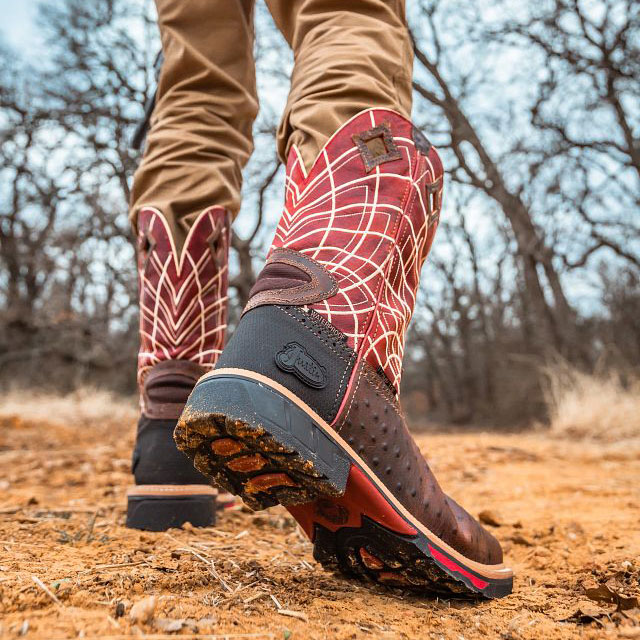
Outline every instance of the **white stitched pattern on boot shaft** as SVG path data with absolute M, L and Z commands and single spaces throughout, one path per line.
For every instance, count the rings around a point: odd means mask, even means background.
M 309 256 L 325 266 L 339 281 L 339 294 L 311 306 L 348 337 L 349 345 L 376 368 L 380 367 L 397 389 L 400 381 L 405 333 L 413 311 L 421 268 L 430 247 L 437 224 L 442 194 L 442 168 L 435 150 L 427 156 L 419 153 L 412 138 L 412 125 L 400 115 L 390 111 L 373 109 L 360 114 L 344 125 L 326 145 L 307 176 L 296 148 L 292 150 L 286 178 L 286 198 L 284 211 L 276 232 L 273 247 L 291 248 Z M 400 159 L 377 165 L 367 174 L 359 149 L 351 139 L 353 135 L 385 123 L 390 126 Z M 430 193 L 426 186 L 436 184 L 440 185 Z
M 226 211 L 218 206 L 203 211 L 192 226 L 179 256 L 165 218 L 157 209 L 143 208 L 138 217 L 139 238 L 138 257 L 140 295 L 140 349 L 138 357 L 138 380 L 141 385 L 147 371 L 157 363 L 170 360 L 188 360 L 209 369 L 214 366 L 223 347 L 226 327 L 229 227 L 229 217 Z

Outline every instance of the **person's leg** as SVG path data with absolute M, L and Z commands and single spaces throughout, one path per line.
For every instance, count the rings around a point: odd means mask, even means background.
M 240 323 L 214 369 L 197 383 L 174 432 L 179 447 L 195 459 L 197 468 L 256 508 L 284 503 L 314 542 L 314 556 L 328 567 L 388 584 L 413 588 L 425 593 L 506 595 L 512 588 L 512 571 L 503 565 L 498 541 L 442 490 L 407 429 L 398 400 L 405 334 L 413 312 L 421 268 L 434 239 L 442 203 L 443 169 L 437 151 L 407 118 L 409 81 L 401 72 L 408 41 L 401 4 L 381 0 L 343 3 L 314 0 L 287 3 L 271 1 L 281 25 L 311 25 L 296 39 L 296 69 L 281 144 L 289 147 L 284 210 L 265 266 L 253 288 Z
M 223 346 L 226 326 L 229 229 L 240 203 L 241 171 L 252 150 L 251 126 L 257 111 L 253 55 L 252 0 L 156 0 L 164 58 L 158 86 L 157 98 L 142 162 L 135 175 L 130 216 L 138 234 L 138 261 L 140 292 L 140 348 L 137 373 L 142 406 L 132 467 L 137 485 L 128 492 L 127 526 L 148 529 L 163 529 L 189 521 L 195 525 L 209 525 L 215 521 L 215 491 L 208 480 L 195 470 L 190 460 L 176 449 L 172 434 L 187 397 L 199 377 L 214 366 Z
M 192 224 L 203 211 L 213 205 L 226 208 L 234 218 L 240 209 L 241 171 L 253 151 L 252 125 L 258 110 L 253 53 L 253 0 L 156 0 L 164 60 L 159 79 L 156 99 L 142 161 L 134 177 L 131 200 L 131 219 L 135 228 L 139 212 L 147 206 L 161 211 L 168 224 L 177 249 L 181 247 Z
M 299 150 L 308 169 L 326 141 L 341 125 L 364 109 L 372 106 L 392 109 L 410 118 L 412 99 L 412 81 L 413 49 L 406 24 L 404 0 L 361 0 L 357 2 L 339 2 L 323 0 L 266 0 L 273 18 L 295 53 L 295 66 L 291 80 L 291 90 L 278 132 L 278 152 L 285 163 L 294 144 Z

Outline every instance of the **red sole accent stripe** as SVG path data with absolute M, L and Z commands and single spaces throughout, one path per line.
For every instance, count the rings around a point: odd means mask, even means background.
M 361 527 L 361 517 L 365 515 L 390 530 L 403 535 L 413 536 L 419 533 L 404 518 L 397 513 L 375 486 L 357 466 L 352 464 L 350 470 L 345 493 L 342 497 L 321 499 L 311 503 L 287 507 L 290 512 L 302 527 L 309 538 L 313 541 L 314 523 L 318 523 L 333 533 L 342 527 Z
M 429 544 L 429 550 L 433 557 L 441 564 L 445 566 L 450 570 L 458 573 L 470 579 L 473 585 L 479 589 L 483 589 L 488 586 L 489 583 L 479 578 L 462 567 Z

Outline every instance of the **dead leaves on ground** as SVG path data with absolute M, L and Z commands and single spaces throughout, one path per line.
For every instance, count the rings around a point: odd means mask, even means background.
M 626 563 L 625 571 L 619 571 L 606 579 L 602 577 L 598 579 L 592 577 L 585 580 L 580 584 L 586 599 L 579 602 L 577 609 L 569 616 L 563 618 L 559 621 L 579 624 L 596 624 L 603 628 L 613 626 L 617 628 L 621 637 L 630 638 L 640 637 L 640 602 L 637 594 L 639 585 L 637 572 L 632 572 L 632 563 Z
M 618 611 L 626 611 L 640 607 L 638 597 L 634 595 L 626 595 L 624 591 L 628 591 L 624 582 L 625 572 L 620 572 L 603 583 L 599 583 L 594 580 L 590 580 L 586 581 L 582 584 L 585 594 L 589 599 L 597 602 L 615 604 Z

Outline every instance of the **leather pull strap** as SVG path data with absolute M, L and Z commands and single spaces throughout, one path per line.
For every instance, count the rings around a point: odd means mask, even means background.
M 175 419 L 179 418 L 190 393 L 198 379 L 206 372 L 205 368 L 193 362 L 186 360 L 171 360 L 160 362 L 151 368 L 144 379 L 141 391 L 141 402 L 142 412 L 146 417 L 154 419 Z
M 298 306 L 319 302 L 336 294 L 338 290 L 338 284 L 336 280 L 321 264 L 299 252 L 288 249 L 275 249 L 271 253 L 252 290 L 243 314 L 259 306 L 284 304 Z

